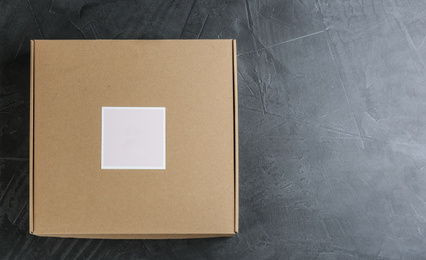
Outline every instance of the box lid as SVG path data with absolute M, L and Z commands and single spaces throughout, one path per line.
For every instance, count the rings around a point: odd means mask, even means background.
M 236 49 L 234 40 L 34 40 L 32 44 L 31 72 L 30 173 L 30 233 L 43 236 L 108 238 L 170 238 L 228 236 L 238 232 L 238 125 L 236 71 Z M 164 108 L 165 143 L 165 166 L 154 169 L 129 168 L 123 169 L 101 167 L 105 143 L 103 129 L 102 107 Z M 116 134 L 131 136 L 133 131 Z M 142 120 L 136 115 L 135 120 Z

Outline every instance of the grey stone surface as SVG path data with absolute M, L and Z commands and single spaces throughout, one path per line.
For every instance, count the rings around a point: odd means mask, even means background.
M 5 0 L 0 3 L 0 255 L 2 259 L 130 259 L 141 258 L 176 259 L 426 259 L 426 87 L 426 2 L 418 0 L 396 1 L 311 1 L 307 0 L 235 1 L 104 1 L 88 0 L 66 1 Z M 36 38 L 54 39 L 77 38 L 159 39 L 163 38 L 202 39 L 237 38 L 240 124 L 240 234 L 232 238 L 189 240 L 99 240 L 40 238 L 28 234 L 28 136 L 29 92 L 29 40 Z

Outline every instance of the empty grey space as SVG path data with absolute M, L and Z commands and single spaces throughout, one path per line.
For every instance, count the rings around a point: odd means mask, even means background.
M 0 2 L 0 259 L 261 259 L 426 259 L 426 45 L 426 1 L 415 0 L 397 1 L 337 1 L 316 0 L 226 1 L 102 1 L 88 0 L 66 1 L 5 0 Z M 180 240 L 100 240 L 44 238 L 28 235 L 29 56 L 31 39 L 84 39 L 237 39 L 238 57 L 240 172 L 240 233 L 232 238 Z

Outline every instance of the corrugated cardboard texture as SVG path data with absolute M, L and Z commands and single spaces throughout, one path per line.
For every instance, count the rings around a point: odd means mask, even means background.
M 237 108 L 235 42 L 230 40 L 152 40 L 148 41 L 136 40 L 121 41 L 115 40 L 88 41 L 84 40 L 61 41 L 51 40 L 38 40 L 33 42 L 31 86 L 32 90 L 31 118 L 30 203 L 30 231 L 36 235 L 76 237 L 119 238 L 168 238 L 230 236 L 238 230 L 238 113 Z M 101 106 L 152 107 L 166 107 L 166 170 L 101 170 Z

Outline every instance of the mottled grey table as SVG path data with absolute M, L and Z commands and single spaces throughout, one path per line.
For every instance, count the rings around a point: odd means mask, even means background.
M 329 1 L 322 0 L 230 1 L 127 1 L 3 0 L 0 4 L 0 259 L 88 258 L 99 259 L 164 258 L 209 259 L 426 259 L 426 42 L 426 1 L 415 0 L 399 1 Z M 240 234 L 232 238 L 189 240 L 93 240 L 42 238 L 28 235 L 29 39 L 95 38 L 140 39 L 178 38 L 187 39 L 236 38 L 238 47 L 238 67 L 240 126 Z

